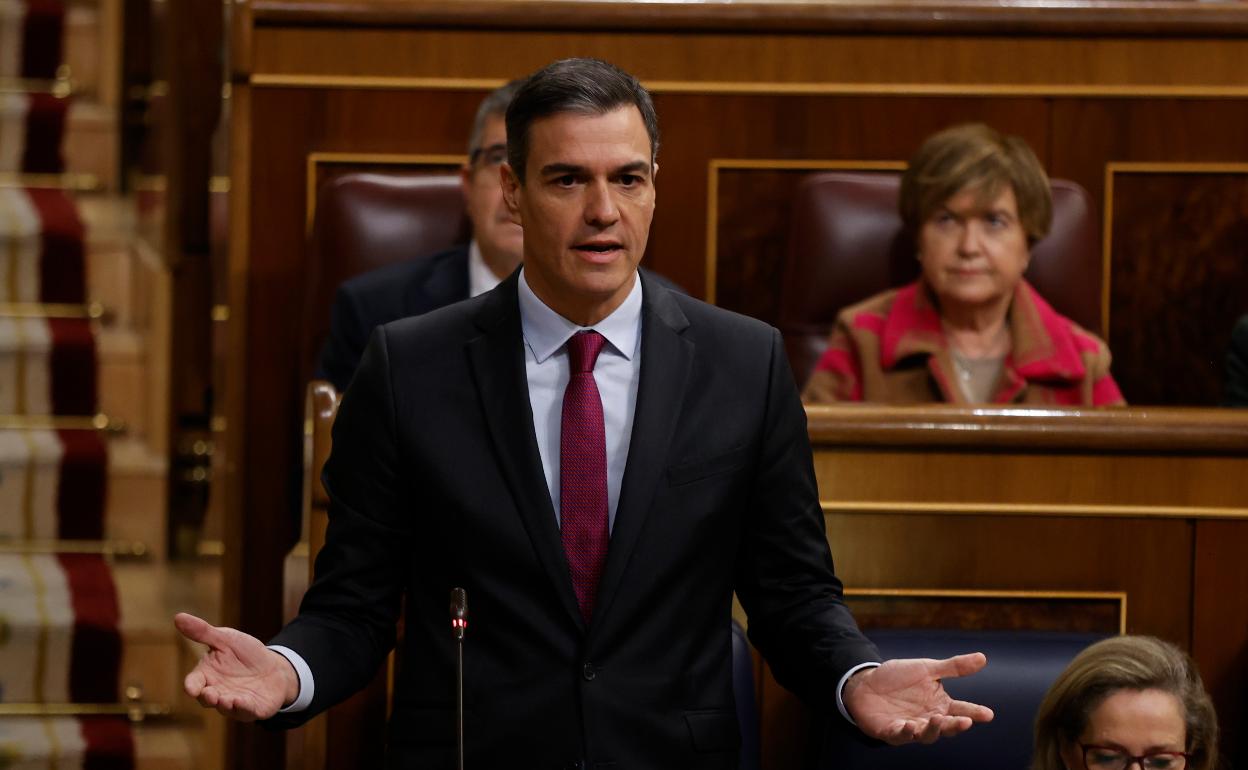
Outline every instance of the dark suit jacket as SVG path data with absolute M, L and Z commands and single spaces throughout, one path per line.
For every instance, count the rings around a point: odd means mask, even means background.
M 1232 332 L 1232 339 L 1226 358 L 1225 406 L 1248 407 L 1248 314 L 1238 320 Z
M 802 406 L 776 330 L 661 287 L 643 275 L 641 371 L 630 451 L 595 615 L 587 628 L 578 611 L 538 453 L 528 397 L 515 274 L 489 294 L 424 315 L 385 325 L 376 332 L 339 410 L 324 478 L 331 498 L 330 529 L 299 616 L 273 640 L 302 654 L 315 676 L 315 696 L 309 712 L 278 720 L 293 725 L 344 698 L 369 680 L 393 644 L 401 599 L 406 591 L 405 646 L 391 723 L 390 756 L 396 767 L 452 767 L 454 755 L 454 658 L 447 599 L 452 586 L 466 587 L 471 611 L 464 658 L 468 765 L 477 768 L 639 768 L 735 768 L 739 738 L 730 674 L 729 606 L 734 588 L 750 617 L 750 638 L 768 659 L 778 679 L 816 707 L 835 712 L 835 685 L 852 664 L 879 658 L 844 606 L 825 537 Z
M 332 309 L 329 334 L 320 354 L 316 377 L 329 380 L 339 392 L 345 391 L 360 361 L 373 329 L 391 321 L 428 312 L 467 298 L 469 294 L 468 245 L 463 244 L 427 257 L 388 265 L 356 276 L 346 281 L 338 288 Z

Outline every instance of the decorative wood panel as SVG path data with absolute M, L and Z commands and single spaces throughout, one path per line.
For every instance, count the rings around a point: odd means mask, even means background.
M 1111 634 L 1123 633 L 1127 627 L 1127 594 L 1119 592 L 989 591 L 980 590 L 914 589 L 846 589 L 846 602 L 861 628 L 952 629 L 1047 631 Z
M 1113 370 L 1130 404 L 1218 404 L 1222 395 L 1225 355 L 1235 320 L 1248 310 L 1248 165 L 1196 166 L 1173 164 L 1131 166 L 1112 163 L 1107 172 L 1107 197 L 1110 202 L 1109 245 L 1110 346 L 1114 356 Z

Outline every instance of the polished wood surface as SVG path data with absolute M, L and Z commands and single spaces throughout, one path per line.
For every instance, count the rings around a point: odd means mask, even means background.
M 846 589 L 1019 590 L 1039 593 L 1068 591 L 1121 592 L 1126 598 L 1126 632 L 1158 635 L 1191 651 L 1210 685 L 1223 727 L 1227 759 L 1242 757 L 1244 742 L 1237 729 L 1248 704 L 1243 686 L 1248 645 L 1248 561 L 1244 560 L 1248 531 L 1248 413 L 1182 409 L 1111 409 L 1068 412 L 930 407 L 903 408 L 838 406 L 809 409 L 809 423 L 829 542 Z M 765 680 L 763 699 L 784 714 L 795 708 Z M 780 731 L 775 739 L 787 744 L 805 739 Z
M 1159 164 L 1136 172 L 1111 167 L 1112 195 L 1112 262 L 1110 347 L 1114 355 L 1114 369 L 1123 384 L 1124 395 L 1130 403 L 1218 403 L 1223 395 L 1222 368 L 1209 366 L 1210 355 L 1229 349 L 1232 328 L 1248 302 L 1248 271 L 1244 268 L 1248 247 L 1248 163 L 1225 168 Z
M 833 0 L 647 0 L 643 3 L 623 1 L 593 3 L 555 0 L 383 0 L 348 2 L 342 0 L 259 0 L 253 3 L 257 19 L 262 23 L 350 25 L 431 25 L 477 27 L 487 18 L 489 24 L 514 29 L 606 26 L 623 31 L 656 28 L 689 30 L 742 29 L 753 31 L 849 31 L 853 32 L 948 31 L 1006 34 L 1080 33 L 1111 34 L 1223 35 L 1230 29 L 1248 27 L 1248 10 L 1241 1 L 1206 7 L 1189 2 L 1150 2 L 1043 0 L 1039 2 L 895 2 L 844 3 Z
M 1000 7 L 969 3 L 883 3 L 317 2 L 232 4 L 232 133 L 226 531 L 227 621 L 263 637 L 274 632 L 281 617 L 280 567 L 298 505 L 290 480 L 298 464 L 303 382 L 297 376 L 300 327 L 292 308 L 302 307 L 309 158 L 318 153 L 460 154 L 475 105 L 488 89 L 563 56 L 596 54 L 638 74 L 655 93 L 664 129 L 658 205 L 646 264 L 702 298 L 723 292 L 724 305 L 766 316 L 779 306 L 774 273 L 784 239 L 783 195 L 791 170 L 714 164 L 725 161 L 900 161 L 926 134 L 958 120 L 983 119 L 1030 141 L 1053 175 L 1079 181 L 1108 212 L 1106 167 L 1116 162 L 1248 162 L 1242 131 L 1248 116 L 1248 3 L 1043 3 Z M 1243 477 L 1241 422 L 1144 410 L 1130 440 L 1114 438 L 1121 426 L 1085 413 L 1014 424 L 1009 414 L 912 425 L 831 421 L 812 411 L 812 432 L 830 431 L 851 442 L 832 468 L 819 459 L 830 528 L 852 539 L 899 532 L 896 521 L 933 528 L 950 519 L 970 538 L 981 520 L 994 537 L 1037 536 L 1048 524 L 1111 549 L 1120 525 L 1138 548 L 1157 549 L 1153 527 L 1196 550 L 1206 526 L 1240 527 L 1234 516 L 1248 504 L 1228 482 Z M 249 727 L 231 727 L 230 764 L 242 768 L 279 767 L 279 739 Z M 1128 615 L 1182 636 L 1186 621 L 1134 605 Z M 1234 672 L 1227 641 L 1214 648 L 1194 633 L 1191 647 Z M 1236 578 L 1235 562 L 1191 566 L 1206 581 Z M 1010 573 L 983 568 L 994 589 L 1014 587 Z M 940 509 L 905 514 L 899 504 L 935 503 Z M 1202 352 L 1214 367 L 1220 355 L 1211 334 Z M 1130 258 L 1113 247 L 1111 269 Z M 1211 608 L 1190 614 L 1193 629 Z M 878 438 L 853 444 L 852 433 Z

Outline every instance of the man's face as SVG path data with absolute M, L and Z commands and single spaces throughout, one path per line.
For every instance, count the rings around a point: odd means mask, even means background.
M 503 201 L 499 178 L 499 168 L 506 159 L 506 139 L 505 124 L 502 115 L 491 115 L 486 120 L 477 151 L 461 171 L 461 182 L 474 237 L 488 266 L 500 278 L 510 274 L 521 261 L 523 249 L 523 231 L 512 219 Z
M 655 204 L 654 181 L 658 166 L 652 164 L 650 140 L 638 109 L 631 104 L 601 115 L 559 113 L 531 123 L 525 183 L 521 184 L 510 167 L 503 167 L 503 193 L 514 220 L 524 227 L 525 276 L 532 289 L 546 304 L 569 320 L 586 326 L 597 322 L 618 307 L 632 289 L 638 263 L 644 253 Z

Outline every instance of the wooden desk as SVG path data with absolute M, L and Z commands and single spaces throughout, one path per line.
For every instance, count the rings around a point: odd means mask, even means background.
M 1023 592 L 1000 605 L 1009 617 L 994 619 L 1005 627 L 1027 626 L 1029 601 L 1080 594 L 1124 595 L 1125 631 L 1161 636 L 1191 651 L 1215 700 L 1223 729 L 1225 755 L 1242 762 L 1244 740 L 1237 729 L 1248 715 L 1248 557 L 1248 411 L 1141 409 L 1066 412 L 840 406 L 809 409 L 810 431 L 828 531 L 838 571 L 849 591 Z M 764 755 L 776 759 L 775 767 L 796 767 L 803 739 L 790 727 L 801 710 L 768 676 L 762 686 Z M 1070 628 L 1084 630 L 1079 610 L 1071 611 Z

